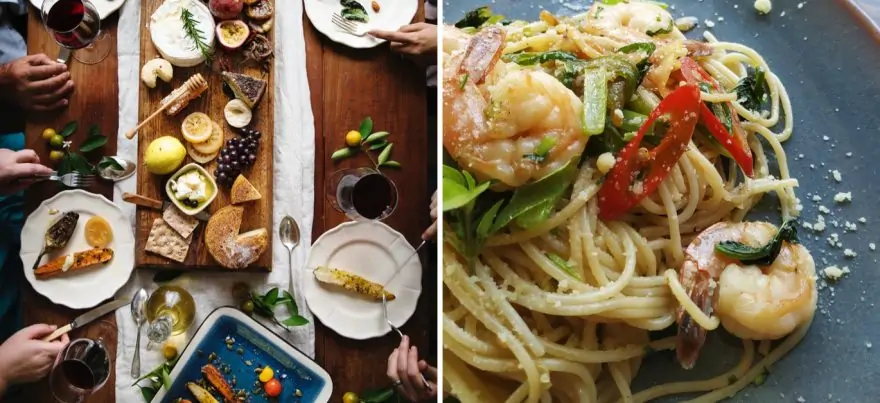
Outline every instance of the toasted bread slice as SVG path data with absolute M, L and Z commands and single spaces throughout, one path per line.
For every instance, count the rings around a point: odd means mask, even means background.
M 314 274 L 317 280 L 324 283 L 336 285 L 346 289 L 372 298 L 381 301 L 383 292 L 387 301 L 391 301 L 395 299 L 395 295 L 389 292 L 381 285 L 349 272 L 339 269 L 321 266 L 314 270 Z
M 44 279 L 93 266 L 111 260 L 114 254 L 113 250 L 109 248 L 96 248 L 85 251 L 74 253 L 73 255 L 61 256 L 37 268 L 34 273 L 37 279 Z
M 243 216 L 243 208 L 239 206 L 226 206 L 214 213 L 209 220 L 205 229 L 205 244 L 210 254 L 221 266 L 232 269 L 244 268 L 258 260 L 268 247 L 269 239 L 268 231 L 263 228 L 239 234 Z
M 232 204 L 238 204 L 250 201 L 258 200 L 263 197 L 260 193 L 247 178 L 240 174 L 236 179 L 231 187 L 230 196 Z
M 201 371 L 207 380 L 221 395 L 224 399 L 225 402 L 233 402 L 237 401 L 235 398 L 234 393 L 232 388 L 217 368 L 211 364 L 203 366 Z

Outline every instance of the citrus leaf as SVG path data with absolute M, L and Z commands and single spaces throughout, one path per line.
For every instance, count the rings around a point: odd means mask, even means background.
M 90 137 L 80 146 L 79 150 L 82 152 L 89 152 L 94 150 L 103 146 L 107 143 L 107 137 L 100 135 Z
M 376 143 L 377 142 L 383 140 L 388 137 L 390 133 L 386 131 L 379 131 L 381 132 L 376 132 L 369 135 L 365 138 L 364 137 L 363 143 L 368 144 Z
M 369 146 L 368 150 L 372 151 L 376 150 L 381 149 L 390 144 L 388 141 L 383 140 Z
M 333 152 L 330 159 L 336 161 L 350 157 L 354 154 L 356 150 L 348 147 L 344 147 Z
M 358 130 L 361 135 L 361 138 L 367 138 L 372 131 L 373 127 L 373 122 L 371 117 L 366 117 L 361 123 Z
M 401 168 L 401 164 L 398 161 L 390 160 L 386 162 L 381 164 L 381 166 L 383 166 L 393 168 Z
M 66 124 L 58 134 L 65 138 L 68 137 L 75 132 L 78 127 L 78 123 L 74 120 Z
M 89 131 L 89 136 L 92 137 L 101 136 L 100 128 L 98 125 L 94 124 L 95 125 L 90 126 Z
M 389 144 L 380 154 L 377 159 L 379 165 L 383 165 L 384 164 L 389 160 L 393 146 L 393 144 Z
M 301 326 L 309 323 L 309 321 L 305 318 L 299 315 L 294 315 L 281 322 L 285 325 L 288 326 Z

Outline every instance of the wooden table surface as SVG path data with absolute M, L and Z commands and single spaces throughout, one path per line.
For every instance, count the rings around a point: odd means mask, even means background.
M 318 32 L 304 15 L 307 68 L 315 122 L 316 144 L 315 190 L 316 194 L 313 240 L 326 231 L 348 220 L 343 214 L 331 207 L 325 196 L 325 180 L 335 171 L 346 168 L 372 166 L 365 155 L 335 163 L 328 156 L 344 144 L 345 133 L 356 128 L 364 117 L 372 116 L 375 131 L 389 131 L 394 145 L 392 157 L 403 165 L 401 170 L 385 170 L 399 188 L 399 203 L 395 212 L 384 222 L 406 236 L 412 245 L 419 245 L 421 233 L 430 225 L 429 209 L 430 197 L 434 190 L 428 188 L 431 156 L 436 154 L 436 141 L 429 138 L 428 131 L 425 71 L 390 51 L 387 45 L 368 50 L 351 49 L 334 43 Z M 365 341 L 349 340 L 338 335 L 319 322 L 316 327 L 316 359 L 330 374 L 334 382 L 333 402 L 338 402 L 346 391 L 362 392 L 366 390 L 390 386 L 385 371 L 388 356 L 400 341 L 395 332 L 383 337 Z M 411 338 L 422 356 L 431 364 L 436 364 L 437 333 L 437 279 L 435 254 L 422 253 L 423 289 L 415 314 L 401 330 Z M 422 6 L 415 20 L 423 20 Z M 424 249 L 436 249 L 436 244 L 428 244 Z
M 325 179 L 336 170 L 370 165 L 364 155 L 336 164 L 329 160 L 330 153 L 343 145 L 345 132 L 356 128 L 365 115 L 373 118 L 375 130 L 391 131 L 394 145 L 393 158 L 402 164 L 402 169 L 388 173 L 398 186 L 400 194 L 397 210 L 385 222 L 405 235 L 413 245 L 417 245 L 422 231 L 430 225 L 428 208 L 433 190 L 428 188 L 428 175 L 434 172 L 427 165 L 436 151 L 436 142 L 428 137 L 424 70 L 390 52 L 387 44 L 371 50 L 354 50 L 335 44 L 319 33 L 304 16 L 307 66 L 315 124 L 316 154 L 314 240 L 324 232 L 345 221 L 345 216 L 331 207 L 324 196 Z M 45 127 L 59 128 L 71 120 L 78 120 L 82 128 L 71 138 L 75 145 L 84 139 L 88 125 L 99 123 L 103 133 L 111 135 L 103 153 L 113 155 L 116 148 L 115 134 L 118 130 L 118 104 L 111 100 L 118 100 L 116 49 L 115 44 L 109 57 L 100 64 L 88 66 L 72 60 L 69 65 L 73 80 L 77 85 L 68 108 L 55 114 L 29 114 L 26 127 L 27 145 L 48 161 L 49 147 L 39 135 Z M 316 323 L 316 359 L 330 374 L 334 382 L 333 401 L 339 401 L 345 391 L 360 391 L 388 386 L 385 370 L 387 357 L 400 341 L 395 334 L 367 341 L 346 340 L 321 324 Z M 436 334 L 437 290 L 435 253 L 422 253 L 423 289 L 416 312 L 402 330 L 412 338 L 420 353 L 429 363 L 436 364 Z M 24 283 L 25 324 L 40 323 L 65 324 L 82 312 L 55 305 L 33 291 L 29 284 Z M 45 53 L 54 59 L 59 48 L 42 27 L 38 14 L 31 8 L 28 24 L 28 54 Z M 114 315 L 72 333 L 72 337 L 102 338 L 111 354 L 115 358 L 117 330 Z M 45 380 L 25 387 L 14 402 L 53 402 Z M 46 183 L 31 189 L 26 194 L 28 213 L 61 189 Z M 105 387 L 88 398 L 88 402 L 115 402 L 115 374 L 111 373 Z M 112 199 L 112 186 L 99 184 L 90 190 Z M 105 21 L 105 30 L 115 39 L 117 17 Z M 94 163 L 101 155 L 95 155 L 90 157 Z M 422 20 L 421 7 L 416 20 Z M 433 243 L 424 249 L 437 248 Z M 84 86 L 86 82 L 100 84 Z

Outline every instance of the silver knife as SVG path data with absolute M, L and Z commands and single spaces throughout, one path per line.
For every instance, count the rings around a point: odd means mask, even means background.
M 130 301 L 117 299 L 104 304 L 85 313 L 77 317 L 71 322 L 63 327 L 59 328 L 42 340 L 44 341 L 52 341 L 65 334 L 73 330 L 81 327 L 121 307 L 128 305 Z
M 414 251 L 414 252 L 405 259 L 396 269 L 392 276 L 388 280 L 383 283 L 382 287 L 383 289 L 401 272 L 403 268 L 413 257 L 417 255 L 422 247 L 427 243 L 424 239 Z

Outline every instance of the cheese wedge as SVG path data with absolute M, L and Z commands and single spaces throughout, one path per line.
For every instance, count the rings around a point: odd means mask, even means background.
M 372 298 L 381 301 L 384 292 L 387 301 L 391 301 L 395 299 L 395 295 L 389 292 L 381 285 L 349 272 L 339 269 L 321 266 L 314 270 L 314 274 L 317 280 L 324 283 L 336 285 L 353 292 L 361 294 Z
M 243 175 L 239 175 L 234 182 L 231 188 L 230 195 L 232 205 L 233 204 L 238 204 L 250 201 L 258 200 L 262 198 L 260 192 L 255 188 L 251 182 L 246 179 Z

